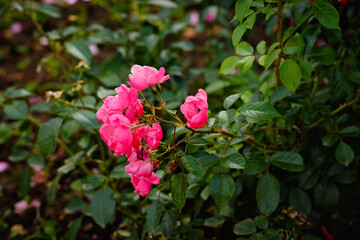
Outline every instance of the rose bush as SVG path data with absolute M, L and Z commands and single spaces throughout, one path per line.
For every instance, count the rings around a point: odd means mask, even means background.
M 4 238 L 13 239 L 318 239 L 355 239 L 359 238 L 359 114 L 359 79 L 360 33 L 354 27 L 360 24 L 360 1 L 314 0 L 267 0 L 181 1 L 12 1 L 0 4 L 2 44 L 0 48 L 1 78 L 0 109 L 0 140 L 2 157 L 0 164 L 0 232 Z

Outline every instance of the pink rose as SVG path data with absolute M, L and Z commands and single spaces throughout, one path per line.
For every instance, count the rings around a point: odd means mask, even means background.
M 6 161 L 1 161 L 0 164 L 0 173 L 5 171 L 10 167 L 9 163 L 5 162 Z
M 211 22 L 210 23 L 215 21 L 216 19 L 216 18 L 215 14 L 211 13 L 212 12 L 207 12 L 205 15 L 205 19 L 207 22 Z
M 121 123 L 121 119 L 117 116 L 116 116 L 112 118 L 112 121 L 117 127 L 114 126 L 109 124 L 105 124 L 101 126 L 99 131 L 100 133 L 101 138 L 105 141 L 108 147 L 115 152 L 115 156 L 119 156 L 123 154 L 130 154 L 132 149 L 132 139 L 133 139 L 131 131 L 129 127 L 129 126 L 124 125 Z
M 131 123 L 135 124 L 138 123 L 138 119 L 143 113 L 143 106 L 140 100 L 138 99 L 131 105 L 130 105 L 126 111 L 125 116 L 129 119 Z
M 144 177 L 140 178 L 133 175 L 131 177 L 131 182 L 133 185 L 135 189 L 134 193 L 140 193 L 141 196 L 144 197 L 149 194 L 151 188 L 151 184 L 156 184 L 156 185 L 160 183 L 160 181 L 158 177 L 155 173 L 151 173 L 153 174 L 149 177 Z
M 129 159 L 129 163 L 130 162 L 125 168 L 126 172 L 130 175 L 132 175 L 136 177 L 151 177 L 153 170 L 153 166 L 150 162 L 149 159 L 145 160 L 139 159 L 137 157 L 137 153 L 135 152 L 133 152 Z
M 189 23 L 194 26 L 199 24 L 199 12 L 195 11 L 196 12 L 191 12 L 189 18 Z
M 152 126 L 153 127 L 147 126 L 140 127 L 134 129 L 133 140 L 133 144 L 134 149 L 138 149 L 141 144 L 142 139 L 146 138 L 146 144 L 152 149 L 157 149 L 163 136 L 162 130 L 160 125 L 161 124 L 157 123 Z
M 158 83 L 163 83 L 167 80 L 169 79 L 169 75 L 164 76 L 166 70 L 162 67 L 158 70 L 152 67 L 147 66 L 134 65 L 131 69 L 131 74 L 129 74 L 130 83 L 129 81 L 128 84 L 133 88 L 138 89 L 142 91 L 151 85 L 154 85 Z
M 139 105 L 138 104 L 140 103 L 136 102 L 137 100 L 138 94 L 136 89 L 131 89 L 126 86 L 127 85 L 122 84 L 121 86 L 115 89 L 115 90 L 118 94 L 115 96 L 109 96 L 104 99 L 104 103 L 102 107 L 98 110 L 97 114 L 96 114 L 99 121 L 109 124 L 108 118 L 113 114 L 119 113 L 123 113 L 124 110 L 133 104 Z M 135 113 L 139 114 L 141 114 L 137 116 L 139 117 L 142 115 L 142 111 L 139 110 Z
M 208 110 L 207 95 L 205 91 L 201 89 L 199 89 L 197 94 L 194 96 L 189 96 L 185 99 L 185 103 L 180 107 L 181 111 L 184 115 L 188 122 L 187 121 L 187 126 L 190 128 L 197 128 L 195 129 L 201 128 L 206 124 L 208 119 L 208 115 L 207 110 Z

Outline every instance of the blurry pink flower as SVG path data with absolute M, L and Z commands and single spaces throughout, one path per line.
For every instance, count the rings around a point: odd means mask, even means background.
M 49 43 L 47 38 L 45 37 L 41 37 L 39 40 L 40 45 L 44 46 L 48 46 Z
M 233 71 L 232 70 L 231 74 L 237 74 L 238 72 L 238 70 L 236 66 Z
M 33 187 L 34 187 L 39 184 L 44 183 L 46 181 L 46 177 L 42 167 L 33 167 L 34 174 L 31 178 L 30 186 Z
M 29 99 L 29 104 L 32 106 L 39 103 L 43 101 L 43 97 L 39 96 L 30 96 Z
M 9 163 L 5 162 L 6 161 L 1 161 L 0 164 L 0 173 L 5 171 L 6 170 L 10 167 Z
M 70 5 L 72 5 L 76 3 L 78 1 L 76 0 L 64 0 Z
M 90 44 L 89 47 L 91 54 L 94 56 L 99 54 L 99 49 L 97 45 L 95 44 Z
M 327 44 L 325 40 L 320 38 L 316 41 L 316 44 L 314 45 L 318 46 L 322 46 Z
M 97 234 L 93 234 L 92 237 L 93 240 L 94 240 L 98 239 L 98 235 Z
M 13 211 L 17 214 L 22 214 L 22 212 L 26 210 L 29 206 L 27 202 L 24 200 L 20 200 L 22 201 L 17 201 L 19 202 L 15 203 L 14 208 L 15 210 Z
M 189 22 L 191 25 L 195 25 L 194 26 L 199 24 L 199 12 L 195 11 L 193 12 L 191 12 L 189 18 L 190 16 L 189 21 Z
M 133 175 L 131 177 L 131 182 L 133 185 L 135 189 L 134 193 L 140 193 L 141 196 L 144 197 L 149 194 L 151 188 L 151 184 L 156 184 L 156 185 L 160 183 L 160 179 L 158 177 L 155 173 L 151 173 L 153 174 L 149 177 L 144 177 L 140 178 Z
M 37 199 L 33 199 L 30 203 L 30 206 L 37 208 L 39 208 L 41 206 L 41 202 Z
M 163 83 L 167 80 L 169 79 L 169 75 L 164 76 L 166 70 L 162 67 L 158 70 L 152 67 L 147 66 L 133 65 L 131 69 L 131 74 L 129 74 L 130 82 L 127 83 L 133 88 L 138 89 L 142 91 L 151 85 L 154 85 L 158 83 Z
M 99 169 L 96 168 L 92 168 L 91 172 L 92 170 L 92 173 L 96 174 L 100 174 L 100 173 Z
M 207 96 L 206 92 L 202 89 L 199 89 L 197 94 L 194 96 L 189 96 L 185 99 L 185 103 L 181 105 L 180 109 L 186 119 L 188 120 L 187 125 L 190 128 L 197 128 L 195 129 L 201 128 L 205 125 L 208 119 L 208 115 L 207 111 L 208 109 Z
M 205 15 L 205 19 L 207 22 L 211 22 L 210 23 L 215 21 L 216 19 L 216 18 L 215 14 L 211 13 L 212 12 L 207 12 Z
M 11 32 L 14 34 L 18 34 L 22 32 L 23 28 L 22 24 L 19 22 L 14 22 L 11 26 Z

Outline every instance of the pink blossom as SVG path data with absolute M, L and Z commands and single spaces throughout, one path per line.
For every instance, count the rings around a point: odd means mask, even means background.
M 21 200 L 19 201 L 16 203 L 15 203 L 14 208 L 15 210 L 13 211 L 17 214 L 22 214 L 22 212 L 26 210 L 29 206 L 29 205 L 25 200 Z
M 22 24 L 19 22 L 14 22 L 11 26 L 11 32 L 14 34 L 18 34 L 22 32 L 23 28 Z
M 191 12 L 189 18 L 189 22 L 191 25 L 195 25 L 194 26 L 199 24 L 199 12 L 195 11 L 193 12 Z
M 197 94 L 194 96 L 189 96 L 185 99 L 185 103 L 181 105 L 180 109 L 186 119 L 188 120 L 187 125 L 190 128 L 197 128 L 195 129 L 201 128 L 205 125 L 208 119 L 208 115 L 207 110 L 208 110 L 207 95 L 205 91 L 203 89 L 199 89 Z
M 233 71 L 232 70 L 231 74 L 237 74 L 238 72 L 238 70 L 236 66 Z
M 320 38 L 316 41 L 316 44 L 314 45 L 318 46 L 322 46 L 327 44 L 325 40 Z
M 41 202 L 37 199 L 33 199 L 30 203 L 30 206 L 37 208 L 39 208 L 41 206 Z
M 64 0 L 70 5 L 74 5 L 77 1 L 78 0 Z
M 108 124 L 110 122 L 108 120 L 111 115 L 117 113 L 123 113 L 124 110 L 133 104 L 138 104 L 140 103 L 135 103 L 137 99 L 138 95 L 137 90 L 128 88 L 126 85 L 122 84 L 121 86 L 115 89 L 115 90 L 118 94 L 115 96 L 109 96 L 104 99 L 104 103 L 102 107 L 98 110 L 97 114 L 96 114 L 99 121 L 103 122 Z M 140 111 L 134 111 L 138 114 L 141 114 L 139 117 L 142 115 L 142 110 Z
M 116 128 L 115 126 L 108 124 L 104 124 L 99 130 L 101 138 L 105 141 L 108 147 L 115 152 L 115 156 L 119 156 L 123 154 L 130 154 L 132 149 L 132 139 L 133 139 L 131 131 L 129 127 L 129 126 L 122 125 L 121 120 L 116 115 L 112 121 L 116 122 L 117 126 Z
M 142 91 L 151 85 L 154 85 L 158 83 L 163 83 L 167 80 L 169 79 L 169 75 L 164 76 L 166 70 L 162 67 L 158 70 L 152 67 L 147 66 L 134 65 L 131 69 L 131 74 L 129 74 L 130 83 L 129 81 L 128 84 L 133 88 L 138 89 Z
M 95 44 L 90 44 L 89 47 L 89 49 L 92 55 L 95 56 L 99 54 L 99 49 L 97 45 Z
M 0 173 L 6 171 L 10 166 L 8 162 L 2 161 L 0 163 Z
M 132 124 L 134 124 L 138 123 L 138 119 L 143 113 L 143 106 L 140 100 L 138 99 L 131 105 L 130 105 L 126 111 L 125 115 L 129 120 Z
M 152 126 L 153 127 L 147 126 L 139 127 L 134 129 L 133 139 L 133 143 L 132 144 L 134 149 L 138 149 L 141 144 L 141 140 L 145 138 L 146 138 L 146 145 L 152 149 L 157 149 L 161 140 L 163 136 L 162 130 L 160 125 L 161 124 L 157 123 Z
M 212 12 L 207 12 L 205 15 L 205 19 L 207 22 L 211 22 L 210 23 L 215 21 L 216 19 L 216 18 L 215 14 L 211 13 Z
M 39 40 L 40 45 L 44 46 L 48 46 L 49 43 L 47 38 L 45 37 L 41 37 Z
M 151 177 L 153 170 L 153 166 L 150 162 L 149 159 L 145 160 L 139 159 L 137 157 L 137 153 L 133 152 L 129 159 L 129 163 L 130 162 L 125 168 L 126 172 L 130 175 L 132 175 L 136 177 Z
M 140 193 L 141 196 L 144 197 L 149 193 L 151 188 L 151 184 L 155 184 L 156 185 L 160 183 L 160 180 L 156 174 L 152 172 L 152 175 L 149 177 L 144 177 L 140 178 L 133 175 L 131 177 L 131 182 L 133 185 L 135 189 L 134 193 Z
M 92 173 L 96 174 L 100 174 L 100 173 L 99 169 L 95 168 L 93 168 L 91 169 Z

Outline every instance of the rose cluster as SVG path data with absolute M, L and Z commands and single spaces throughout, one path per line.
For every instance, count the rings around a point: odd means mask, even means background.
M 140 123 L 139 120 L 143 114 L 143 107 L 142 103 L 138 98 L 138 91 L 144 91 L 148 86 L 164 83 L 170 76 L 165 74 L 165 69 L 161 68 L 158 70 L 152 67 L 135 65 L 131 69 L 130 80 L 128 83 L 130 88 L 123 84 L 115 90 L 118 95 L 106 97 L 103 101 L 104 103 L 97 113 L 98 120 L 104 123 L 100 128 L 99 132 L 102 139 L 115 154 L 115 156 L 126 154 L 129 163 L 125 168 L 126 172 L 131 176 L 131 181 L 135 189 L 135 193 L 140 193 L 141 196 L 145 196 L 150 192 L 151 184 L 159 184 L 160 180 L 153 170 L 157 163 L 150 161 L 151 151 L 157 149 L 163 136 L 163 132 L 159 123 L 149 124 Z M 192 128 L 201 128 L 206 124 L 208 117 L 207 109 L 208 111 L 207 94 L 201 88 L 195 96 L 188 96 L 181 107 L 181 111 L 187 120 L 187 127 Z
M 105 98 L 103 106 L 98 110 L 97 115 L 98 120 L 104 123 L 99 130 L 101 138 L 105 141 L 108 147 L 115 152 L 115 156 L 126 155 L 130 163 L 126 167 L 126 171 L 131 177 L 131 181 L 135 189 L 135 193 L 140 193 L 141 196 L 145 196 L 150 192 L 151 184 L 159 184 L 159 178 L 153 171 L 153 167 L 156 166 L 156 162 L 150 162 L 150 151 L 157 149 L 163 136 L 162 130 L 159 123 L 153 124 L 150 126 L 138 122 L 143 113 L 143 107 L 142 103 L 138 98 L 138 90 L 142 91 L 149 86 L 166 81 L 169 77 L 169 75 L 164 76 L 166 70 L 162 67 L 159 71 L 154 68 L 145 66 L 134 65 L 131 70 L 132 74 L 129 75 L 130 81 L 128 84 L 132 87 L 130 88 L 123 84 L 114 90 L 117 92 L 117 96 L 109 96 Z

